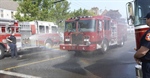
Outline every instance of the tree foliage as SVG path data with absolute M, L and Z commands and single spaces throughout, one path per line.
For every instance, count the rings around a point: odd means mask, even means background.
M 17 10 L 17 12 L 15 16 L 16 19 L 20 21 L 28 21 L 35 20 L 37 15 L 38 15 L 38 6 L 37 8 L 38 4 L 37 3 L 35 4 L 34 5 L 32 0 L 25 0 L 21 2 L 19 2 L 19 6 Z
M 91 11 L 85 9 L 81 9 L 81 8 L 77 10 L 75 10 L 72 12 L 71 13 L 71 17 L 86 16 L 94 16 L 94 13 Z
M 49 20 L 55 19 L 55 20 L 58 24 L 59 22 L 64 20 L 69 17 L 70 12 L 69 9 L 70 3 L 67 1 L 62 1 L 64 2 L 60 2 L 52 6 L 54 7 L 51 9 L 50 16 L 54 16 Z
M 90 16 L 88 15 L 93 16 L 94 14 L 94 13 L 89 11 L 85 9 L 81 9 L 81 8 L 77 10 L 74 10 L 72 13 L 70 10 L 70 6 L 71 2 L 70 4 L 67 0 L 58 0 L 60 1 L 52 0 L 16 0 L 14 1 L 18 1 L 19 5 L 18 9 L 17 10 L 17 14 L 16 12 L 15 18 L 20 21 L 31 21 L 36 20 L 47 21 L 51 21 L 56 23 L 60 26 L 62 26 L 65 24 L 59 21 L 65 21 L 67 18 L 81 16 Z
M 66 19 L 66 18 L 69 14 L 69 7 L 70 3 L 67 1 L 63 1 L 61 2 L 60 0 L 58 3 L 54 1 L 56 0 L 35 0 L 37 1 L 33 0 L 25 0 L 21 1 L 17 0 L 15 1 L 19 1 L 19 6 L 17 10 L 17 12 L 15 16 L 16 19 L 20 21 L 30 21 L 35 20 L 50 21 L 56 21 L 54 22 L 60 21 Z
M 49 12 L 51 8 L 50 4 L 51 6 L 51 2 L 48 0 L 43 0 L 43 2 L 40 2 L 39 5 L 39 12 L 37 16 L 38 16 L 38 20 L 47 21 L 49 17 Z

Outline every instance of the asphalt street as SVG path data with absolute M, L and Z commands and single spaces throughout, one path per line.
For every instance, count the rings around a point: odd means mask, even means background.
M 0 60 L 0 77 L 3 78 L 23 78 L 21 77 L 28 78 L 75 78 L 136 78 L 135 69 L 135 67 L 134 67 L 136 64 L 133 57 L 135 50 L 134 52 L 135 44 L 134 35 L 130 35 L 129 37 L 128 35 L 128 40 L 123 47 L 114 46 L 110 48 L 111 49 L 104 54 L 99 51 L 98 51 L 91 55 L 77 55 L 73 52 L 63 51 L 56 47 L 52 49 L 47 49 L 43 50 L 39 49 L 32 49 L 23 51 L 18 54 L 22 55 L 22 58 L 18 59 L 14 59 L 8 57 L 10 56 L 8 54 L 4 59 Z

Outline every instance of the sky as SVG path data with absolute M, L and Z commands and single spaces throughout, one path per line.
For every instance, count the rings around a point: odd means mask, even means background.
M 115 10 L 119 10 L 119 11 L 124 19 L 125 17 L 126 19 L 126 3 L 134 0 L 66 0 L 71 3 L 70 6 L 71 11 L 75 10 L 73 9 L 78 10 L 80 8 L 89 10 L 93 7 L 99 7 L 97 8 L 102 9 L 102 11 L 106 9 L 107 10 L 109 11 L 110 9 Z

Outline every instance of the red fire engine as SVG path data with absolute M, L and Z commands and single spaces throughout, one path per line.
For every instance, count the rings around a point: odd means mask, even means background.
M 128 2 L 127 5 L 127 15 L 128 19 L 127 17 L 128 21 L 128 24 L 134 26 L 135 30 L 135 35 L 136 45 L 136 49 L 139 49 L 140 47 L 140 41 L 143 35 L 149 28 L 146 24 L 145 19 L 142 17 L 146 16 L 146 15 L 150 10 L 150 0 L 143 0 L 145 1 L 141 0 L 135 0 L 131 2 Z M 136 65 L 135 68 L 136 66 L 136 71 L 137 77 L 142 78 L 142 75 L 140 66 Z
M 18 49 L 22 47 L 21 40 L 21 34 L 19 32 L 18 22 L 15 20 L 5 19 L 1 19 L 0 17 L 0 59 L 2 59 L 4 57 L 5 53 L 9 52 L 9 47 L 6 40 L 7 37 L 10 36 L 11 32 L 12 31 L 16 32 L 15 35 L 17 39 L 17 47 Z
M 22 36 L 22 42 L 24 47 L 28 46 L 29 47 L 51 47 L 56 44 L 59 44 L 61 41 L 60 34 L 58 32 L 58 26 L 53 23 L 54 22 L 40 21 L 28 21 L 30 22 L 26 21 L 28 22 L 19 22 L 19 26 L 22 28 L 20 28 L 20 32 Z
M 64 40 L 64 44 L 60 44 L 60 49 L 65 50 L 79 52 L 91 52 L 101 48 L 102 52 L 106 52 L 108 50 L 109 46 L 116 45 L 118 45 L 123 46 L 126 39 L 126 33 L 123 32 L 127 31 L 126 27 L 123 23 L 119 23 L 119 22 L 114 20 L 109 17 L 105 16 L 82 16 L 84 17 L 79 17 L 71 18 L 65 21 L 65 25 Z
M 150 7 L 149 8 L 150 5 L 149 0 L 143 0 L 145 1 L 139 0 L 135 0 L 133 5 L 133 2 L 131 2 L 127 3 L 127 9 L 128 21 L 129 25 L 133 25 L 135 28 L 135 32 L 136 44 L 136 48 L 139 49 L 139 45 L 141 37 L 142 37 L 145 32 L 149 27 L 147 26 L 144 18 L 142 17 L 146 16 L 146 15 L 150 10 L 149 11 Z

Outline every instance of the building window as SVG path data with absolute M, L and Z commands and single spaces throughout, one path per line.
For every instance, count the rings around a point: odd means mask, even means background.
M 13 12 L 11 10 L 11 18 L 14 18 Z
M 1 10 L 0 13 L 1 15 L 0 16 L 3 17 L 4 15 L 3 14 L 3 10 Z

